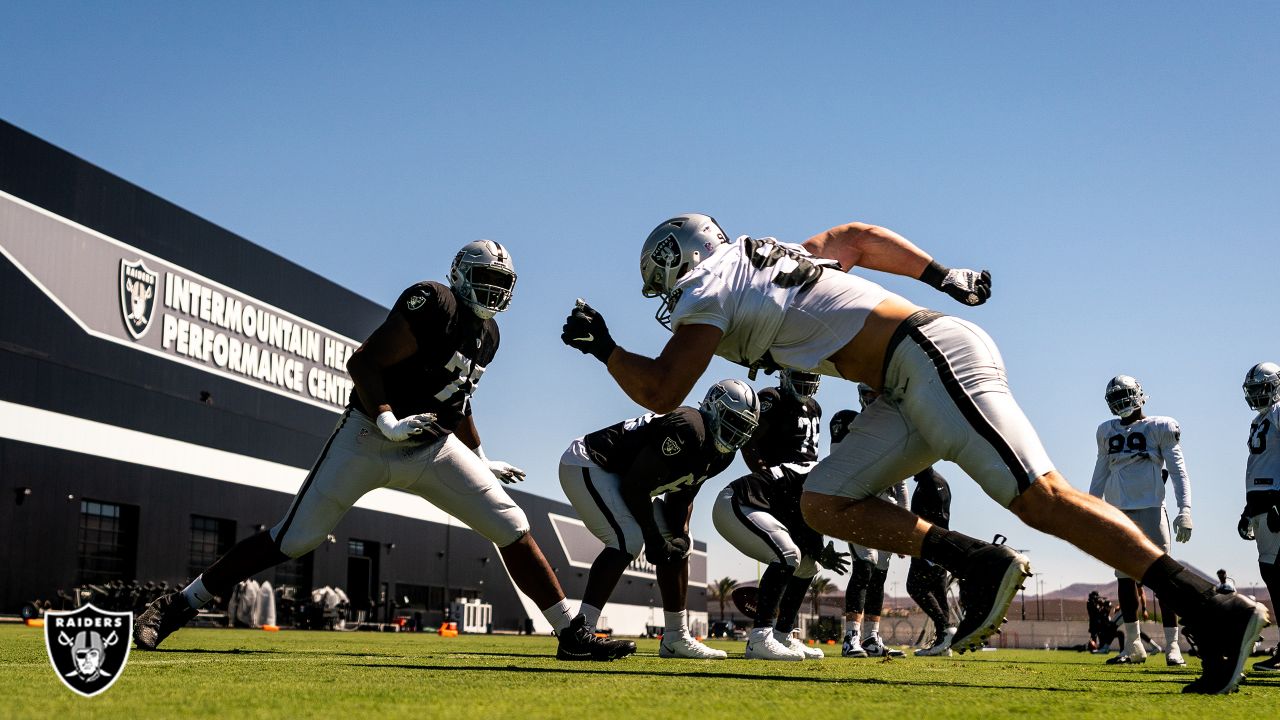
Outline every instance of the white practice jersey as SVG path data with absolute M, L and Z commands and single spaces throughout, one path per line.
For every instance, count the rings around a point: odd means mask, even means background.
M 862 328 L 872 308 L 893 294 L 870 281 L 841 271 L 834 261 L 814 257 L 801 245 L 743 236 L 734 243 L 725 243 L 676 284 L 679 295 L 672 314 L 672 328 L 685 324 L 707 324 L 725 331 L 716 353 L 728 360 L 751 367 L 769 353 L 774 363 L 783 367 L 835 375 L 834 367 L 822 362 L 848 343 Z
M 1248 444 L 1249 454 L 1246 470 L 1246 492 L 1257 491 L 1273 491 L 1280 490 L 1280 402 L 1259 413 L 1251 424 Z
M 1163 470 L 1167 470 L 1179 508 L 1190 507 L 1190 484 L 1180 446 L 1180 429 L 1174 418 L 1151 415 L 1124 426 L 1117 417 L 1100 424 L 1097 432 L 1098 455 L 1089 492 L 1121 509 L 1129 510 L 1164 506 L 1166 492 Z

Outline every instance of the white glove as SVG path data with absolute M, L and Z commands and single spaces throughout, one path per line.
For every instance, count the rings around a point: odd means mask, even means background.
M 379 414 L 376 419 L 376 425 L 386 438 L 394 442 L 401 442 L 420 434 L 431 424 L 435 422 L 437 416 L 433 413 L 424 413 L 410 416 L 403 419 L 397 419 L 391 411 L 386 411 Z
M 475 451 L 476 455 L 484 462 L 497 479 L 501 481 L 505 484 L 512 484 L 523 480 L 526 476 L 525 471 L 504 461 L 497 461 L 488 459 L 481 446 L 476 446 Z
M 1193 527 L 1190 509 L 1188 506 L 1180 509 L 1178 514 L 1173 521 L 1173 525 L 1176 541 L 1182 543 L 1188 542 L 1191 536 Z

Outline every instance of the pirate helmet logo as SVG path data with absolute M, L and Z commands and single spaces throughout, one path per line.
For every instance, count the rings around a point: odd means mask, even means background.
M 158 287 L 158 274 L 148 269 L 141 259 L 130 263 L 121 258 L 119 278 L 119 286 L 122 316 L 126 329 L 135 340 L 141 339 L 147 332 L 151 326 L 156 304 L 156 291 Z
M 656 245 L 650 256 L 654 263 L 659 266 L 665 268 L 674 268 L 680 263 L 680 248 L 675 236 L 669 235 Z
M 118 679 L 128 659 L 133 619 L 133 613 L 103 611 L 90 604 L 72 611 L 50 611 L 45 614 L 45 641 L 50 661 L 60 680 L 74 692 L 89 697 L 105 691 Z

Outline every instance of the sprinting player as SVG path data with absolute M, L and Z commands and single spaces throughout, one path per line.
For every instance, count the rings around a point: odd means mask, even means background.
M 816 463 L 821 410 L 814 398 L 821 376 L 783 369 L 779 387 L 760 391 L 760 425 L 741 451 L 752 474 L 733 480 L 717 497 L 712 514 L 717 531 L 736 549 L 767 566 L 759 582 L 753 628 L 745 646 L 745 658 L 788 661 L 824 658 L 823 651 L 808 646 L 792 635 L 800 608 L 819 565 L 842 575 L 847 568 L 847 557 L 805 524 L 799 507 L 806 472 Z
M 811 470 L 802 504 L 807 523 L 825 535 L 931 560 L 959 578 L 963 617 L 954 640 L 956 649 L 975 649 L 998 628 L 1020 584 L 1030 572 L 1029 560 L 1014 550 L 936 527 L 875 497 L 880 491 L 944 458 L 957 462 L 988 494 L 1034 528 L 1060 537 L 1159 592 L 1186 621 L 1204 651 L 1203 675 L 1184 689 L 1196 693 L 1226 693 L 1236 688 L 1251 639 L 1267 622 L 1267 610 L 1243 597 L 1214 595 L 1211 585 L 1161 551 L 1119 510 L 1070 486 L 1053 467 L 1032 427 L 1013 399 L 995 343 L 976 325 L 919 307 L 869 281 L 842 271 L 857 266 L 916 278 L 969 306 L 982 304 L 990 294 L 990 273 L 945 268 L 903 237 L 884 228 L 856 222 L 833 228 L 798 245 L 745 236 L 731 244 L 712 217 L 691 213 L 663 221 L 643 243 L 640 265 L 645 295 L 662 299 L 656 318 L 674 332 L 656 359 L 623 350 L 612 340 L 603 316 L 586 305 L 573 308 L 562 330 L 562 341 L 601 360 L 627 396 L 658 413 L 675 407 L 704 372 L 714 354 L 750 367 L 788 367 L 864 382 L 883 391 L 889 402 L 877 402 L 851 424 L 851 439 Z
M 1190 539 L 1192 530 L 1190 483 L 1180 445 L 1180 427 L 1172 417 L 1144 415 L 1143 407 L 1148 398 L 1137 379 L 1120 374 L 1107 383 L 1104 400 L 1115 418 L 1101 423 L 1096 432 L 1098 453 L 1089 492 L 1119 509 L 1130 518 L 1152 543 L 1167 553 L 1170 548 L 1170 528 L 1165 508 L 1166 484 L 1171 480 L 1179 511 L 1173 523 L 1173 533 L 1178 542 L 1185 543 Z M 1126 643 L 1120 654 L 1107 660 L 1107 664 L 1141 664 L 1147 659 L 1138 616 L 1139 594 L 1138 580 L 1117 569 L 1118 597 Z M 1157 594 L 1164 629 L 1166 662 L 1170 666 L 1186 665 L 1179 646 L 1176 612 Z
M 165 595 L 152 602 L 134 624 L 134 638 L 139 649 L 154 649 L 216 596 L 227 596 L 237 583 L 289 559 L 300 557 L 321 544 L 359 497 L 376 488 L 389 487 L 420 495 L 495 543 L 518 589 L 534 600 L 560 638 L 558 656 L 567 659 L 603 659 L 634 651 L 634 643 L 604 642 L 580 627 L 571 627 L 570 607 L 554 574 L 530 533 L 527 518 L 500 484 L 522 480 L 525 472 L 507 463 L 486 459 L 472 415 L 471 395 L 499 347 L 499 331 L 494 316 L 509 306 L 517 276 L 509 252 L 497 242 L 481 240 L 466 244 L 452 262 L 449 286 L 428 280 L 402 291 L 386 319 L 352 355 L 347 365 L 356 392 L 283 518 L 273 527 L 241 541 L 180 592 Z
M 952 640 L 956 632 L 956 627 L 950 623 L 947 590 L 950 579 L 944 568 L 921 558 L 912 558 L 906 583 L 907 592 L 935 625 L 934 643 L 930 646 L 916 650 L 916 656 L 950 656 Z M 912 494 L 910 510 L 915 514 L 931 524 L 945 529 L 949 527 L 951 494 L 948 483 L 943 476 L 930 467 L 915 475 L 916 488 Z
M 1257 414 L 1251 423 L 1248 443 L 1249 455 L 1246 468 L 1246 504 L 1239 521 L 1238 532 L 1243 539 L 1255 541 L 1258 547 L 1260 572 L 1274 606 L 1280 596 L 1280 563 L 1276 560 L 1280 549 L 1280 365 L 1267 362 L 1255 365 L 1247 372 L 1243 387 L 1247 403 Z M 1254 671 L 1280 672 L 1280 644 L 1271 657 L 1253 664 Z M 1225 571 L 1220 571 L 1223 587 L 1227 584 Z
M 603 609 L 625 570 L 642 553 L 654 567 L 663 603 L 665 627 L 660 646 L 661 658 L 725 659 L 728 654 L 699 642 L 689 630 L 686 604 L 691 544 L 689 528 L 694 498 L 705 481 L 725 470 L 759 423 L 759 401 L 748 384 L 733 379 L 715 382 L 698 408 L 679 407 L 663 415 L 650 414 L 620 422 L 574 440 L 562 456 L 558 472 L 563 490 L 589 530 L 606 545 L 592 565 L 579 614 L 573 621 L 593 632 Z

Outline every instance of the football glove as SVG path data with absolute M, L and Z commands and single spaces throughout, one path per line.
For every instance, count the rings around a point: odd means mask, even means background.
M 1273 505 L 1267 512 L 1267 516 L 1266 520 L 1268 529 L 1274 533 L 1280 532 L 1280 506 Z
M 1243 514 L 1240 518 L 1237 528 L 1238 534 L 1243 540 L 1250 541 L 1255 540 L 1255 534 L 1252 525 L 1251 518 Z
M 838 575 L 843 575 L 849 568 L 849 561 L 850 553 L 837 552 L 833 541 L 829 541 L 816 559 L 819 565 L 833 572 Z
M 978 271 L 963 269 L 949 269 L 932 260 L 919 277 L 921 281 L 947 294 L 957 301 L 970 306 L 982 305 L 991 295 L 991 274 L 988 270 Z
M 681 537 L 665 538 L 659 537 L 654 538 L 652 542 L 646 542 L 644 550 L 646 560 L 653 565 L 665 565 L 687 557 L 690 552 L 690 545 L 687 539 Z
M 1188 542 L 1191 536 L 1193 527 L 1190 509 L 1188 506 L 1180 509 L 1178 514 L 1173 521 L 1173 525 L 1176 541 L 1182 543 Z
M 585 354 L 591 354 L 603 363 L 607 363 L 609 357 L 616 345 L 610 335 L 605 322 L 600 313 L 579 298 L 573 310 L 567 318 L 562 330 L 562 342 L 570 347 L 577 349 Z
M 436 415 L 432 413 L 425 413 L 409 416 L 403 419 L 397 419 L 392 411 L 384 411 L 377 416 L 376 423 L 378 428 L 386 438 L 394 442 L 402 442 L 420 434 L 429 426 L 436 421 Z
M 525 471 L 504 461 L 489 460 L 484 452 L 482 446 L 478 446 L 473 450 L 479 458 L 483 461 L 494 476 L 505 484 L 512 484 L 523 480 L 526 476 Z

